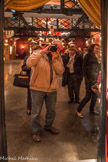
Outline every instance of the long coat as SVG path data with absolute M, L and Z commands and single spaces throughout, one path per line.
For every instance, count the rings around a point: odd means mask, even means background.
M 84 59 L 83 66 L 83 73 L 86 79 L 87 78 L 91 83 L 91 85 L 93 85 L 97 82 L 97 78 L 99 74 L 100 68 L 100 63 L 98 63 L 98 61 L 95 55 L 96 54 L 90 53 L 92 54 L 87 54 Z
M 82 81 L 83 76 L 83 72 L 82 68 L 83 62 L 83 55 L 82 55 L 78 53 L 76 53 L 74 60 L 73 66 L 74 70 L 74 74 L 78 75 L 81 79 Z M 67 63 L 68 63 L 70 58 L 69 55 L 70 54 L 66 54 L 62 56 L 63 61 L 65 69 L 64 74 L 63 72 L 62 86 L 65 86 L 67 84 L 69 73 L 70 75 L 69 69 L 70 68 L 66 67 Z
M 53 60 L 52 61 L 53 80 L 50 84 L 50 64 L 48 58 L 48 56 L 41 50 L 37 50 L 35 51 L 34 51 L 32 55 L 28 58 L 26 62 L 27 66 L 31 68 L 31 74 L 30 85 L 30 89 L 31 89 L 44 92 L 52 92 L 57 91 L 58 86 L 57 79 L 57 74 L 59 75 L 63 74 L 64 70 L 64 67 L 62 61 L 61 56 L 60 56 L 57 58 Z

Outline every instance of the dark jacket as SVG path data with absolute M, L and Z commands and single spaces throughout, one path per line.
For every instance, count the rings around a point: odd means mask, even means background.
M 26 64 L 26 60 L 27 60 L 29 56 L 26 56 L 24 59 L 24 61 L 22 67 L 21 67 L 23 71 L 26 71 L 27 75 L 29 75 L 30 77 L 31 68 L 28 68 Z
M 96 82 L 97 82 L 97 78 L 99 74 L 100 68 L 100 63 L 98 63 L 98 61 L 95 55 L 96 54 L 91 53 L 93 54 L 87 54 L 84 59 L 83 64 L 83 73 L 85 77 L 93 82 L 95 82 L 93 84 Z
M 81 55 L 78 53 L 76 53 L 76 55 L 74 59 L 74 65 L 73 63 L 74 69 L 74 75 L 75 73 L 78 77 L 78 79 L 82 80 L 83 78 L 82 63 L 83 65 L 83 55 Z M 69 58 L 69 54 L 64 54 L 62 57 L 65 69 L 64 74 L 63 72 L 62 82 L 62 86 L 66 86 L 68 82 L 68 80 L 70 73 L 69 69 L 66 65 L 68 64 L 70 56 Z
M 81 54 L 77 53 L 76 54 L 76 55 L 74 59 L 74 65 L 73 63 L 74 69 L 74 73 L 78 75 L 83 76 L 82 66 L 83 64 L 83 56 Z M 69 73 L 69 68 L 66 67 L 66 66 L 69 61 L 69 57 L 70 59 L 69 54 L 64 54 L 66 55 L 62 56 L 63 61 L 65 68 L 67 68 L 68 69 L 68 73 Z

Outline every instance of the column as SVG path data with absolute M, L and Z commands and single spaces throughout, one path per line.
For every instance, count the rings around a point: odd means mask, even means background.
M 5 111 L 4 96 L 4 62 L 3 58 L 4 54 L 4 41 L 3 43 L 4 38 L 3 34 L 4 26 L 4 0 L 0 0 L 0 157 L 4 158 L 3 157 L 3 156 L 7 157 L 7 148 L 6 133 L 5 118 Z M 0 161 L 3 161 L 3 159 L 0 159 Z M 9 160 L 4 160 L 7 161 Z

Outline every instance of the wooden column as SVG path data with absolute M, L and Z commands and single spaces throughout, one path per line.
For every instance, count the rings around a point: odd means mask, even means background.
M 101 102 L 100 117 L 100 128 L 99 137 L 98 154 L 98 162 L 107 162 L 106 159 L 107 154 L 106 149 L 107 144 L 105 140 L 106 136 L 108 136 L 108 134 L 106 134 L 106 124 L 107 124 L 106 121 L 106 114 L 107 116 L 106 112 L 107 108 L 106 96 L 107 80 L 108 76 L 107 72 L 108 56 L 108 30 L 107 32 L 108 28 L 108 0 L 100 0 L 101 4 L 101 25 L 102 29 L 101 27 L 102 37 L 102 45 L 101 43 L 102 51 L 102 66 L 101 64 L 102 70 L 101 68 L 102 72 L 102 79 L 101 81 L 102 85 L 101 100 L 102 104 Z
M 64 11 L 64 0 L 61 0 L 61 9 L 63 13 Z
M 3 34 L 4 26 L 4 0 L 0 0 L 0 158 L 8 157 L 7 156 L 7 148 L 6 133 L 5 118 L 5 111 L 4 96 L 4 63 L 3 59 L 4 53 L 4 40 L 3 42 L 4 38 Z M 0 161 L 3 161 L 3 159 L 0 159 Z M 9 160 L 4 160 L 7 161 Z

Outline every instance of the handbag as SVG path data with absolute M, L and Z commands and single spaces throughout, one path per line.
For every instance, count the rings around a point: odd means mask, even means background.
M 18 87 L 29 88 L 30 78 L 30 76 L 25 72 L 21 71 L 19 74 L 15 74 L 14 77 L 13 85 Z

